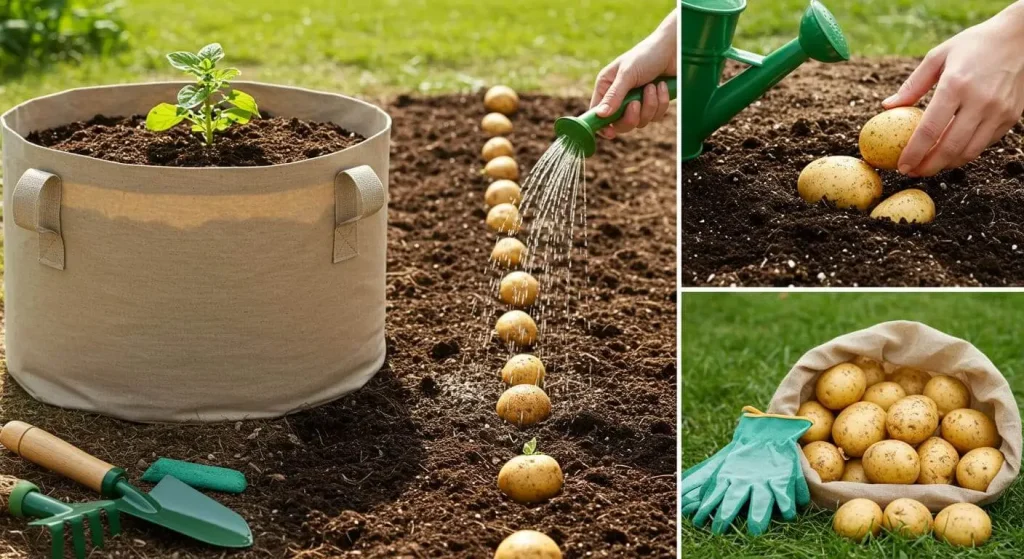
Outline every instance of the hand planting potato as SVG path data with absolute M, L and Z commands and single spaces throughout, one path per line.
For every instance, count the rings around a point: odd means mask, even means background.
M 504 342 L 515 347 L 522 348 L 531 346 L 536 341 L 538 332 L 536 324 L 532 318 L 523 311 L 515 310 L 504 313 L 498 320 L 496 324 L 496 332 L 499 338 Z
M 885 380 L 885 372 L 882 364 L 875 360 L 862 356 L 857 356 L 852 362 L 864 371 L 866 378 L 866 387 L 870 387 Z
M 863 127 L 859 136 L 859 147 L 861 155 L 866 162 L 877 168 L 889 170 L 895 170 L 901 154 L 919 123 L 924 113 L 921 109 L 914 107 L 898 107 L 879 114 L 871 118 Z
M 520 354 L 512 357 L 505 365 L 502 369 L 501 374 L 503 382 L 511 386 L 522 384 L 542 385 L 546 374 L 546 370 L 541 360 L 533 355 L 525 354 Z
M 841 479 L 845 466 L 843 457 L 837 447 L 830 443 L 825 441 L 815 441 L 804 446 L 802 450 L 810 465 L 818 474 L 823 482 L 829 482 Z
M 851 363 L 842 363 L 827 370 L 817 380 L 815 390 L 817 400 L 826 407 L 832 410 L 840 410 L 860 400 L 866 389 L 866 376 L 860 368 Z
M 512 237 L 506 237 L 498 240 L 491 254 L 491 260 L 499 264 L 508 268 L 519 266 L 525 258 L 527 251 L 527 247 L 520 241 Z
M 942 437 L 949 442 L 962 455 L 976 448 L 987 447 L 998 448 L 1001 440 L 993 420 L 980 411 L 968 408 L 949 411 L 942 421 Z
M 870 445 L 885 439 L 886 435 L 886 413 L 881 407 L 874 403 L 861 401 L 848 406 L 836 417 L 832 431 L 833 440 L 847 457 L 861 457 Z
M 918 501 L 907 498 L 898 498 L 889 503 L 884 509 L 882 522 L 885 529 L 890 532 L 909 538 L 916 538 L 927 534 L 932 531 L 933 519 L 931 513 L 927 507 Z
M 520 271 L 514 271 L 506 275 L 501 281 L 499 285 L 499 299 L 504 303 L 516 307 L 527 307 L 531 306 L 536 302 L 539 292 L 539 283 L 531 274 Z
M 508 422 L 521 427 L 535 424 L 547 418 L 551 412 L 551 402 L 546 393 L 538 386 L 526 384 L 519 384 L 511 387 L 504 392 L 499 399 L 496 408 L 498 416 Z
M 919 223 L 923 224 L 931 222 L 935 216 L 935 206 L 933 200 L 924 191 L 917 189 L 908 189 L 896 193 L 880 203 L 872 210 L 870 217 L 878 219 L 889 219 L 895 223 L 903 221 L 910 223 Z
M 883 520 L 882 509 L 874 502 L 868 499 L 856 498 L 845 503 L 836 510 L 833 521 L 833 529 L 838 535 L 858 542 L 863 540 L 867 535 L 877 536 L 880 532 Z
M 917 445 L 932 436 L 939 424 L 938 408 L 932 400 L 922 395 L 915 395 L 906 397 L 891 405 L 886 413 L 885 425 L 891 438 L 913 445 Z
M 859 483 L 870 483 L 865 473 L 861 459 L 850 459 L 845 465 L 843 474 L 839 481 Z
M 486 218 L 486 222 L 489 228 L 495 232 L 504 233 L 513 235 L 518 233 L 521 229 L 522 223 L 522 219 L 517 207 L 509 203 L 500 203 L 491 208 L 488 213 Z
M 918 395 L 923 393 L 923 388 L 930 379 L 930 375 L 926 372 L 912 367 L 898 367 L 888 379 L 890 381 L 901 385 L 908 396 L 911 395 Z
M 798 178 L 798 193 L 805 202 L 812 204 L 824 199 L 828 200 L 840 208 L 854 207 L 863 211 L 872 206 L 882 195 L 882 182 L 876 171 L 863 161 L 849 156 L 830 156 L 813 161 L 804 168 Z
M 942 438 L 933 436 L 926 440 L 918 446 L 917 451 L 920 462 L 920 473 L 917 480 L 917 484 L 952 484 L 954 480 L 960 458 L 954 447 Z
M 507 138 L 500 136 L 496 136 L 486 141 L 481 151 L 482 157 L 486 163 L 497 157 L 502 156 L 506 156 L 510 157 L 514 156 L 514 149 L 511 143 Z
M 908 396 L 902 386 L 894 382 L 884 381 L 868 387 L 861 401 L 874 403 L 880 406 L 883 410 L 887 411 L 892 404 L 901 399 Z
M 812 421 L 812 425 L 798 441 L 802 444 L 818 441 L 827 441 L 831 435 L 834 421 L 834 413 L 815 400 L 809 400 L 801 405 L 796 415 L 806 417 Z
M 484 170 L 487 176 L 493 179 L 503 179 L 515 181 L 519 179 L 519 170 L 518 165 L 512 157 L 501 155 L 487 162 Z
M 904 484 L 913 484 L 918 478 L 920 471 L 920 461 L 916 450 L 907 443 L 896 440 L 886 440 L 875 443 L 867 449 L 862 458 L 862 462 L 867 478 L 873 483 Z
M 500 179 L 491 183 L 485 192 L 485 203 L 490 208 L 502 203 L 508 203 L 518 207 L 522 199 L 521 188 L 516 182 L 506 179 Z
M 983 545 L 991 536 L 991 520 L 985 511 L 976 505 L 968 503 L 956 503 L 946 507 L 935 517 L 933 529 L 936 538 L 952 545 L 966 547 Z
M 509 87 L 504 85 L 495 85 L 488 89 L 484 97 L 484 105 L 487 110 L 508 115 L 514 114 L 518 110 L 519 99 L 517 93 Z
M 557 461 L 549 456 L 536 452 L 536 438 L 524 445 L 523 454 L 508 461 L 501 469 L 498 476 L 498 486 L 503 493 L 517 502 L 524 504 L 530 504 L 544 501 L 556 495 L 561 491 L 564 481 L 564 476 Z
M 922 394 L 932 399 L 938 407 L 940 418 L 945 416 L 945 414 L 955 409 L 966 408 L 970 406 L 970 393 L 966 385 L 954 377 L 943 375 L 936 375 L 927 382 L 923 390 Z
M 488 137 L 504 136 L 512 132 L 513 128 L 512 122 L 503 114 L 497 112 L 493 112 L 488 114 L 482 119 L 481 124 L 482 129 Z
M 542 533 L 530 530 L 522 530 L 514 533 L 503 540 L 495 552 L 494 559 L 562 559 L 562 554 L 556 543 L 549 537 Z
M 1004 462 L 1004 456 L 999 450 L 989 447 L 983 447 L 974 449 L 966 453 L 960 460 L 956 470 L 957 483 L 962 487 L 982 492 L 986 491 L 992 480 L 996 477 Z

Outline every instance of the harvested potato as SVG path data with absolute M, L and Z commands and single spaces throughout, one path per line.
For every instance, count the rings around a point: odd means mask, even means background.
M 908 396 L 922 394 L 924 386 L 931 379 L 927 372 L 911 367 L 899 367 L 886 379 L 901 385 Z
M 515 234 L 520 231 L 522 224 L 522 218 L 517 207 L 509 203 L 500 203 L 491 208 L 487 214 L 486 221 L 488 227 L 495 232 L 510 234 Z
M 484 116 L 481 122 L 481 128 L 488 137 L 504 136 L 512 132 L 513 128 L 512 122 L 503 114 L 496 112 L 492 112 Z
M 862 458 L 862 463 L 867 477 L 872 483 L 913 484 L 918 478 L 920 471 L 920 461 L 916 450 L 907 443 L 897 440 L 885 440 L 876 443 L 867 449 Z
M 508 461 L 501 469 L 498 476 L 498 486 L 502 492 L 517 502 L 527 504 L 542 502 L 558 494 L 562 488 L 564 481 L 564 476 L 557 461 L 552 457 L 536 452 L 536 438 L 524 445 L 524 453 Z
M 834 419 L 834 415 L 831 410 L 825 407 L 815 400 L 809 400 L 801 405 L 796 415 L 806 417 L 812 421 L 812 425 L 799 440 L 801 444 L 805 444 L 816 441 L 827 441 L 831 435 Z
M 514 181 L 506 179 L 500 179 L 491 183 L 485 192 L 485 203 L 490 208 L 502 203 L 508 203 L 518 207 L 522 199 L 522 194 L 520 186 Z
M 954 480 L 958 463 L 960 459 L 958 454 L 953 446 L 942 438 L 934 436 L 926 440 L 918 446 L 917 451 L 920 462 L 920 474 L 917 480 L 917 484 L 952 484 Z
M 500 155 L 491 160 L 486 163 L 484 171 L 487 176 L 493 179 L 519 180 L 519 170 L 517 162 L 511 157 L 504 155 Z
M 828 156 L 811 162 L 801 172 L 798 178 L 798 193 L 805 202 L 813 204 L 823 199 L 828 200 L 840 208 L 854 207 L 863 211 L 873 205 L 882 195 L 882 182 L 876 171 L 863 161 L 849 156 Z
M 1001 440 L 993 420 L 980 411 L 968 408 L 963 408 L 948 412 L 942 421 L 942 437 L 953 445 L 956 450 L 962 455 L 976 448 L 987 447 L 998 448 Z
M 960 460 L 956 470 L 957 483 L 962 487 L 982 492 L 986 491 L 991 481 L 996 477 L 1004 462 L 1004 456 L 999 450 L 989 447 L 983 447 L 974 449 L 966 453 Z
M 521 264 L 525 258 L 527 251 L 527 247 L 520 241 L 512 237 L 506 237 L 498 240 L 491 254 L 491 260 L 501 265 L 509 268 L 517 266 Z
M 859 147 L 861 155 L 866 162 L 877 168 L 889 170 L 895 170 L 900 156 L 924 114 L 922 110 L 916 107 L 899 107 L 885 111 L 873 117 L 863 126 L 859 136 Z
M 830 443 L 825 441 L 815 441 L 804 446 L 802 450 L 811 466 L 818 474 L 823 482 L 837 481 L 842 477 L 844 470 L 844 459 L 837 447 Z
M 538 330 L 535 322 L 529 315 L 522 311 L 518 310 L 513 310 L 505 313 L 497 320 L 495 329 L 499 339 L 506 343 L 515 347 L 524 348 L 533 345 L 537 338 Z
M 969 503 L 956 503 L 946 507 L 935 517 L 933 529 L 936 538 L 947 543 L 958 546 L 979 546 L 985 543 L 991 536 L 991 520 L 985 511 L 976 505 Z
M 866 386 L 870 387 L 885 380 L 885 373 L 884 368 L 881 363 L 873 359 L 862 356 L 857 356 L 852 362 L 864 371 L 866 378 Z
M 549 537 L 542 533 L 531 530 L 522 530 L 514 533 L 503 540 L 495 552 L 494 559 L 562 559 L 562 554 L 556 543 Z
M 827 370 L 819 376 L 815 386 L 816 399 L 826 407 L 832 410 L 840 410 L 860 400 L 866 389 L 866 376 L 860 368 L 851 363 L 842 363 Z
M 918 501 L 908 498 L 898 498 L 889 503 L 883 511 L 883 527 L 888 531 L 905 537 L 916 538 L 927 534 L 932 530 L 933 520 L 931 513 L 927 507 Z
M 892 404 L 901 399 L 908 396 L 902 386 L 894 382 L 885 381 L 868 387 L 862 399 L 862 401 L 875 403 L 887 411 Z
M 839 481 L 861 483 L 870 483 L 864 471 L 862 460 L 857 458 L 846 461 L 843 474 Z
M 496 136 L 486 141 L 481 151 L 481 155 L 486 163 L 497 157 L 503 156 L 514 157 L 514 149 L 512 143 L 506 138 L 502 136 Z
M 931 436 L 940 423 L 936 404 L 928 397 L 921 395 L 912 395 L 904 398 L 892 404 L 887 411 L 885 424 L 890 438 L 905 442 L 911 445 L 917 445 Z
M 531 274 L 520 271 L 509 272 L 500 282 L 499 287 L 499 299 L 504 303 L 516 307 L 528 307 L 532 305 L 536 302 L 539 292 L 539 283 Z
M 497 414 L 504 420 L 521 427 L 535 424 L 547 418 L 551 412 L 551 402 L 546 393 L 538 386 L 527 384 L 520 384 L 508 388 L 500 397 L 496 407 Z
M 527 354 L 519 354 L 512 357 L 505 365 L 502 369 L 501 374 L 503 382 L 509 385 L 529 384 L 542 386 L 546 373 L 545 367 L 540 359 L 535 356 Z
M 504 85 L 495 85 L 488 89 L 484 96 L 484 105 L 487 110 L 508 115 L 514 114 L 518 110 L 519 99 L 517 93 L 509 87 Z
M 877 404 L 860 401 L 847 407 L 836 417 L 832 431 L 833 440 L 847 457 L 861 457 L 871 445 L 886 438 L 886 412 Z
M 954 377 L 943 375 L 936 375 L 929 380 L 923 389 L 922 394 L 932 399 L 938 407 L 940 418 L 952 410 L 970 407 L 970 393 L 966 385 Z
M 883 520 L 882 509 L 873 501 L 863 498 L 855 498 L 845 503 L 837 509 L 833 519 L 833 529 L 839 535 L 857 541 L 861 541 L 869 534 L 876 537 L 880 532 Z
M 935 218 L 935 206 L 933 201 L 927 193 L 918 189 L 908 189 L 896 193 L 880 203 L 872 210 L 870 217 L 878 219 L 889 219 L 897 224 L 903 221 L 910 223 L 929 223 Z

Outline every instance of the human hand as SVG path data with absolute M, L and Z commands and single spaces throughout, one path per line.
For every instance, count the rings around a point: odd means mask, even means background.
M 617 58 L 598 74 L 590 105 L 591 109 L 597 107 L 597 115 L 604 118 L 616 113 L 630 89 L 646 84 L 642 102 L 636 101 L 630 103 L 620 119 L 597 132 L 607 139 L 663 119 L 668 110 L 670 99 L 667 85 L 663 83 L 656 86 L 650 83 L 659 76 L 676 75 L 677 39 L 677 26 L 678 10 L 674 10 L 654 32 L 628 51 Z
M 897 92 L 882 103 L 886 109 L 914 104 L 936 84 L 935 93 L 914 133 L 902 153 L 898 163 L 899 172 L 911 176 L 931 176 L 943 170 L 958 167 L 978 157 L 985 148 L 999 140 L 1020 118 L 1024 109 L 1024 25 L 1024 2 L 1018 2 L 987 21 L 967 29 L 931 50 Z

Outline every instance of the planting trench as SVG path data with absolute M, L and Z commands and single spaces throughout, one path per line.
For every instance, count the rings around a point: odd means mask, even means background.
M 885 197 L 905 188 L 920 188 L 936 202 L 936 220 L 926 225 L 895 224 L 871 218 L 855 210 L 838 210 L 823 203 L 809 207 L 796 194 L 797 177 L 806 164 L 825 155 L 859 156 L 857 140 L 861 125 L 881 110 L 881 100 L 892 94 L 915 67 L 914 59 L 885 59 L 826 65 L 812 62 L 801 67 L 709 139 L 703 156 L 682 164 L 682 204 L 681 273 L 684 286 L 1024 286 L 1024 127 L 1018 125 L 973 163 L 926 179 L 911 179 L 889 171 L 881 171 Z M 727 73 L 733 74 L 740 69 L 733 64 Z
M 479 120 L 486 112 L 477 96 L 400 97 L 387 109 L 395 120 L 392 142 L 389 221 L 387 359 L 384 369 L 363 389 L 325 406 L 277 420 L 210 425 L 140 425 L 50 407 L 35 402 L 7 376 L 1 376 L 0 423 L 19 418 L 47 430 L 126 470 L 134 483 L 157 455 L 239 468 L 250 480 L 250 488 L 240 496 L 213 495 L 249 520 L 257 544 L 227 557 L 489 557 L 500 541 L 515 529 L 535 529 L 549 534 L 568 557 L 672 557 L 675 552 L 676 347 L 675 304 L 675 127 L 660 124 L 614 142 L 601 141 L 597 154 L 587 161 L 590 298 L 571 304 L 583 317 L 567 321 L 564 313 L 549 312 L 548 332 L 562 332 L 557 345 L 540 343 L 554 413 L 543 424 L 520 430 L 498 419 L 493 408 L 503 388 L 498 373 L 508 354 L 496 344 L 481 345 L 480 338 L 492 325 L 481 311 L 489 297 L 487 261 L 495 236 L 484 232 L 483 192 L 489 181 L 481 175 Z M 542 451 L 558 459 L 567 477 L 563 493 L 543 504 L 523 507 L 503 496 L 494 483 L 500 467 L 535 435 Z M 517 148 L 516 159 L 527 169 L 550 144 L 553 119 L 586 109 L 579 101 L 525 95 L 510 138 Z M 90 557 L 223 557 L 224 553 L 127 518 L 125 532 Z M 54 496 L 74 501 L 96 499 L 89 491 L 0 451 L 0 471 L 29 479 Z M 36 557 L 48 552 L 49 540 L 20 521 L 0 514 L 0 558 Z

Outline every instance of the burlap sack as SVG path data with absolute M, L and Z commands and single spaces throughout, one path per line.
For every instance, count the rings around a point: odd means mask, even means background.
M 884 506 L 894 499 L 905 497 L 918 500 L 935 513 L 951 503 L 968 502 L 981 505 L 994 502 L 1020 473 L 1022 441 L 1020 414 L 1011 389 L 1006 380 L 990 360 L 969 342 L 950 336 L 918 322 L 892 321 L 838 337 L 805 353 L 785 377 L 773 396 L 769 408 L 769 412 L 791 415 L 796 413 L 801 403 L 814 397 L 814 385 L 820 373 L 833 366 L 863 356 L 884 362 L 888 373 L 900 366 L 910 366 L 937 374 L 951 375 L 964 382 L 972 392 L 972 407 L 993 417 L 1002 439 L 1001 451 L 1005 458 L 1004 465 L 984 493 L 949 485 L 905 485 L 840 482 L 823 483 L 801 452 L 802 468 L 815 503 L 822 507 L 833 509 L 853 498 L 864 497 Z
M 154 104 L 174 99 L 180 83 L 125 85 L 74 90 L 28 101 L 0 116 L 3 134 L 4 194 L 6 354 L 9 372 L 32 396 L 47 403 L 141 421 L 213 421 L 277 416 L 331 400 L 364 385 L 377 371 L 385 358 L 386 201 L 391 120 L 381 109 L 353 98 L 293 88 L 238 82 L 270 114 L 333 122 L 366 136 L 367 140 L 347 150 L 296 163 L 256 168 L 174 168 L 125 165 L 44 148 L 25 141 L 29 132 L 104 115 L 145 114 Z

